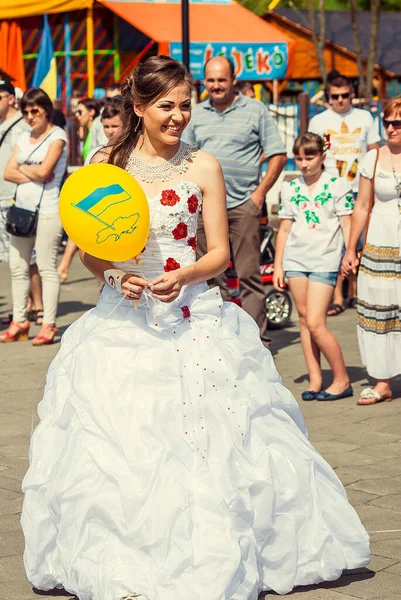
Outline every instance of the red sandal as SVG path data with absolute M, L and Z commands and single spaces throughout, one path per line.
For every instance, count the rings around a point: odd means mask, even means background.
M 21 325 L 16 322 L 12 321 L 6 331 L 3 332 L 0 336 L 0 342 L 5 343 L 20 341 L 24 341 L 28 340 L 29 331 L 30 325 L 29 321 L 26 321 L 24 325 Z M 18 330 L 12 334 L 10 330 L 15 326 Z
M 54 338 L 57 331 L 57 328 L 54 326 L 48 326 L 50 327 L 46 327 L 46 330 L 54 334 L 50 337 L 45 336 L 40 334 L 34 337 L 32 341 L 32 345 L 35 346 L 40 346 L 52 344 L 54 342 Z

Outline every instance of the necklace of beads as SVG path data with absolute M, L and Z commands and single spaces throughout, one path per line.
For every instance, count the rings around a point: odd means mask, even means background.
M 189 160 L 195 157 L 196 151 L 188 144 L 181 142 L 179 148 L 176 154 L 170 159 L 155 165 L 150 164 L 140 158 L 134 149 L 129 157 L 127 165 L 127 170 L 133 175 L 138 176 L 145 182 L 151 183 L 156 179 L 163 181 L 172 180 L 175 173 L 183 174 L 189 169 Z

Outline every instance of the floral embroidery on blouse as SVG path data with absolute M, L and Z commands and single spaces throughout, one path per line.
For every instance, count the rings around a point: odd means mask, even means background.
M 164 272 L 168 272 L 179 269 L 181 265 L 173 258 L 169 257 L 166 261 L 164 268 Z
M 160 201 L 163 206 L 173 206 L 179 202 L 180 202 L 180 198 L 174 190 L 170 189 L 168 190 L 163 190 L 161 194 L 161 199 Z

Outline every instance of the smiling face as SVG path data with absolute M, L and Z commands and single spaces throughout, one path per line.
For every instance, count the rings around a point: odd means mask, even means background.
M 348 113 L 352 106 L 352 98 L 355 96 L 350 86 L 346 85 L 341 87 L 330 86 L 329 91 L 329 102 L 331 107 L 336 113 L 343 114 Z
M 189 122 L 191 117 L 191 93 L 188 85 L 184 83 L 177 86 L 165 94 L 152 104 L 144 108 L 134 103 L 134 109 L 137 116 L 142 117 L 144 132 L 148 135 L 149 139 L 157 140 L 167 145 L 173 145 L 177 144 L 182 133 Z
M 204 83 L 210 98 L 214 106 L 224 108 L 229 106 L 233 101 L 235 97 L 235 91 L 234 87 L 236 83 L 236 79 L 231 73 L 230 67 L 228 62 L 225 58 L 219 57 L 214 57 L 206 65 Z
M 295 163 L 297 167 L 301 172 L 304 177 L 310 177 L 316 175 L 321 174 L 323 165 L 326 155 L 324 154 L 305 154 L 304 150 L 305 149 L 301 148 L 298 154 L 294 156 Z
M 384 125 L 388 140 L 388 142 L 392 145 L 399 147 L 401 146 L 401 114 L 399 111 L 395 111 L 389 114 L 387 118 L 383 119 L 383 125 Z
M 41 130 L 46 127 L 49 121 L 49 118 L 44 108 L 39 106 L 36 104 L 27 104 L 25 108 L 21 111 L 25 120 L 29 126 L 33 131 L 37 130 Z

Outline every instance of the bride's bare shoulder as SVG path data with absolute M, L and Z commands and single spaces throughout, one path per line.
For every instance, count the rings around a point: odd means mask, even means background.
M 195 171 L 205 175 L 205 171 L 210 174 L 217 173 L 221 172 L 221 167 L 219 161 L 209 153 L 202 150 L 197 150 L 193 159 L 193 167 Z

